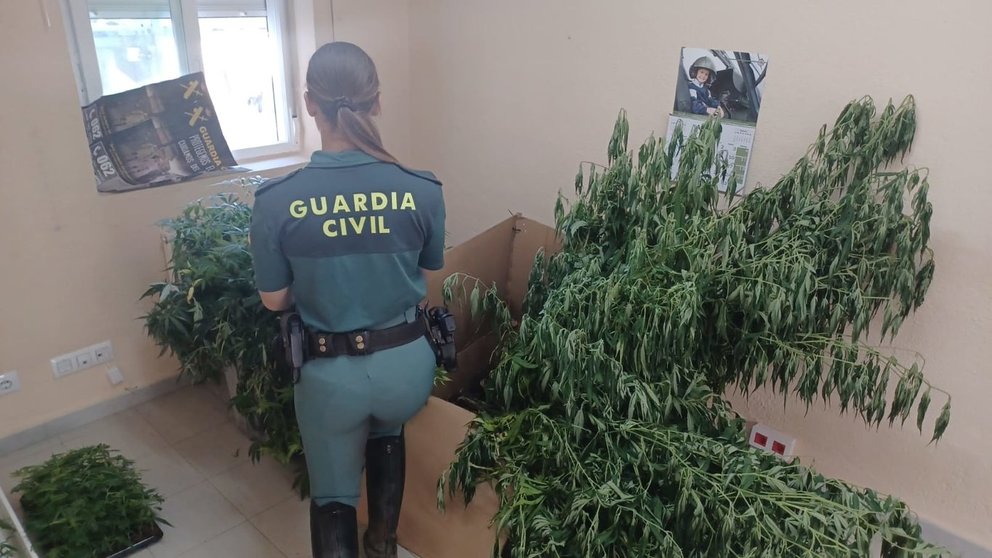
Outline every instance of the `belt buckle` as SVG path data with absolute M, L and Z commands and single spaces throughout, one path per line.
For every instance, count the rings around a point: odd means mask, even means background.
M 355 331 L 348 334 L 348 345 L 351 353 L 355 356 L 363 356 L 369 354 L 368 346 L 370 339 L 369 330 L 362 330 L 360 331 Z

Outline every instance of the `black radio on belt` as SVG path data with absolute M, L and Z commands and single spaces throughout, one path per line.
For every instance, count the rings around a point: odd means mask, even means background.
M 438 366 L 442 366 L 451 373 L 457 370 L 457 355 L 454 337 L 456 326 L 454 317 L 446 307 L 434 307 L 427 310 L 426 314 L 428 325 L 428 330 L 435 352 Z

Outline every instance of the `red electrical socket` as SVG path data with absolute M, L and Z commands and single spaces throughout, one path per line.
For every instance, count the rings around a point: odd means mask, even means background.
M 796 440 L 792 437 L 762 424 L 755 424 L 752 428 L 749 439 L 749 444 L 754 447 L 768 451 L 781 457 L 787 459 L 791 458 L 794 454 Z

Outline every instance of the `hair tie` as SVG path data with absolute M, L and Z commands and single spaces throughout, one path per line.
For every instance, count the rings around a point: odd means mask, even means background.
M 348 108 L 349 110 L 356 111 L 355 107 L 351 100 L 347 97 L 337 97 L 331 101 L 333 107 L 333 111 L 335 115 L 340 108 Z

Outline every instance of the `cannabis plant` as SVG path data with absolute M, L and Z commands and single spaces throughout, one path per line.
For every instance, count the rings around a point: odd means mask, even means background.
M 864 557 L 878 540 L 884 557 L 937 556 L 941 552 L 920 539 L 920 526 L 902 501 L 825 477 L 795 460 L 788 462 L 747 446 L 744 424 L 724 395 L 729 389 L 750 393 L 767 385 L 808 405 L 820 399 L 859 416 L 871 426 L 914 418 L 921 433 L 935 393 L 944 401 L 931 436 L 938 440 L 949 423 L 950 398 L 926 380 L 919 364 L 902 362 L 869 343 L 869 332 L 893 337 L 907 316 L 922 303 L 935 269 L 928 243 L 931 211 L 925 171 L 890 166 L 910 148 L 915 130 L 915 105 L 910 99 L 877 112 L 870 98 L 848 104 L 831 129 L 823 128 L 804 157 L 773 186 L 742 196 L 717 190 L 728 165 L 715 154 L 721 125 L 714 119 L 687 138 L 678 130 L 669 144 L 650 139 L 634 154 L 627 151 L 628 123 L 622 112 L 609 145 L 607 166 L 584 169 L 577 176 L 573 203 L 558 202 L 556 223 L 564 248 L 550 258 L 537 254 L 522 317 L 512 316 L 495 292 L 467 277 L 453 276 L 446 282 L 446 296 L 470 300 L 473 311 L 493 314 L 502 345 L 477 419 L 439 486 L 439 504 L 449 491 L 461 491 L 469 502 L 480 482 L 493 484 L 501 504 L 494 520 L 502 536 L 493 553 L 516 557 Z
M 161 223 L 171 234 L 170 280 L 152 284 L 142 297 L 155 297 L 153 307 L 144 318 L 147 330 L 165 352 L 170 351 L 178 358 L 182 374 L 196 382 L 219 381 L 225 368 L 232 367 L 238 372 L 238 383 L 232 404 L 256 433 L 249 453 L 256 462 L 264 452 L 286 465 L 302 457 L 302 444 L 296 423 L 292 386 L 279 371 L 284 365 L 278 346 L 278 316 L 263 307 L 254 281 L 252 260 L 248 243 L 252 207 L 232 194 L 192 202 L 178 217 Z M 256 186 L 257 181 L 243 186 Z
M 265 361 L 265 351 L 275 333 L 273 316 L 262 306 L 252 278 L 251 256 L 246 245 L 251 212 L 250 207 L 227 195 L 188 205 L 179 217 L 161 223 L 171 234 L 170 280 L 152 284 L 142 297 L 158 296 L 157 302 L 144 318 L 148 332 L 162 347 L 178 356 L 182 374 L 197 382 L 220 378 L 225 367 L 245 361 Z
M 23 468 L 14 473 L 21 479 L 12 491 L 21 493 L 21 504 L 25 512 L 25 527 L 35 545 L 48 558 L 106 558 L 139 542 L 162 535 L 157 523 L 168 523 L 159 516 L 163 499 L 155 490 L 144 486 L 133 462 L 102 443 L 55 455 L 42 464 Z

